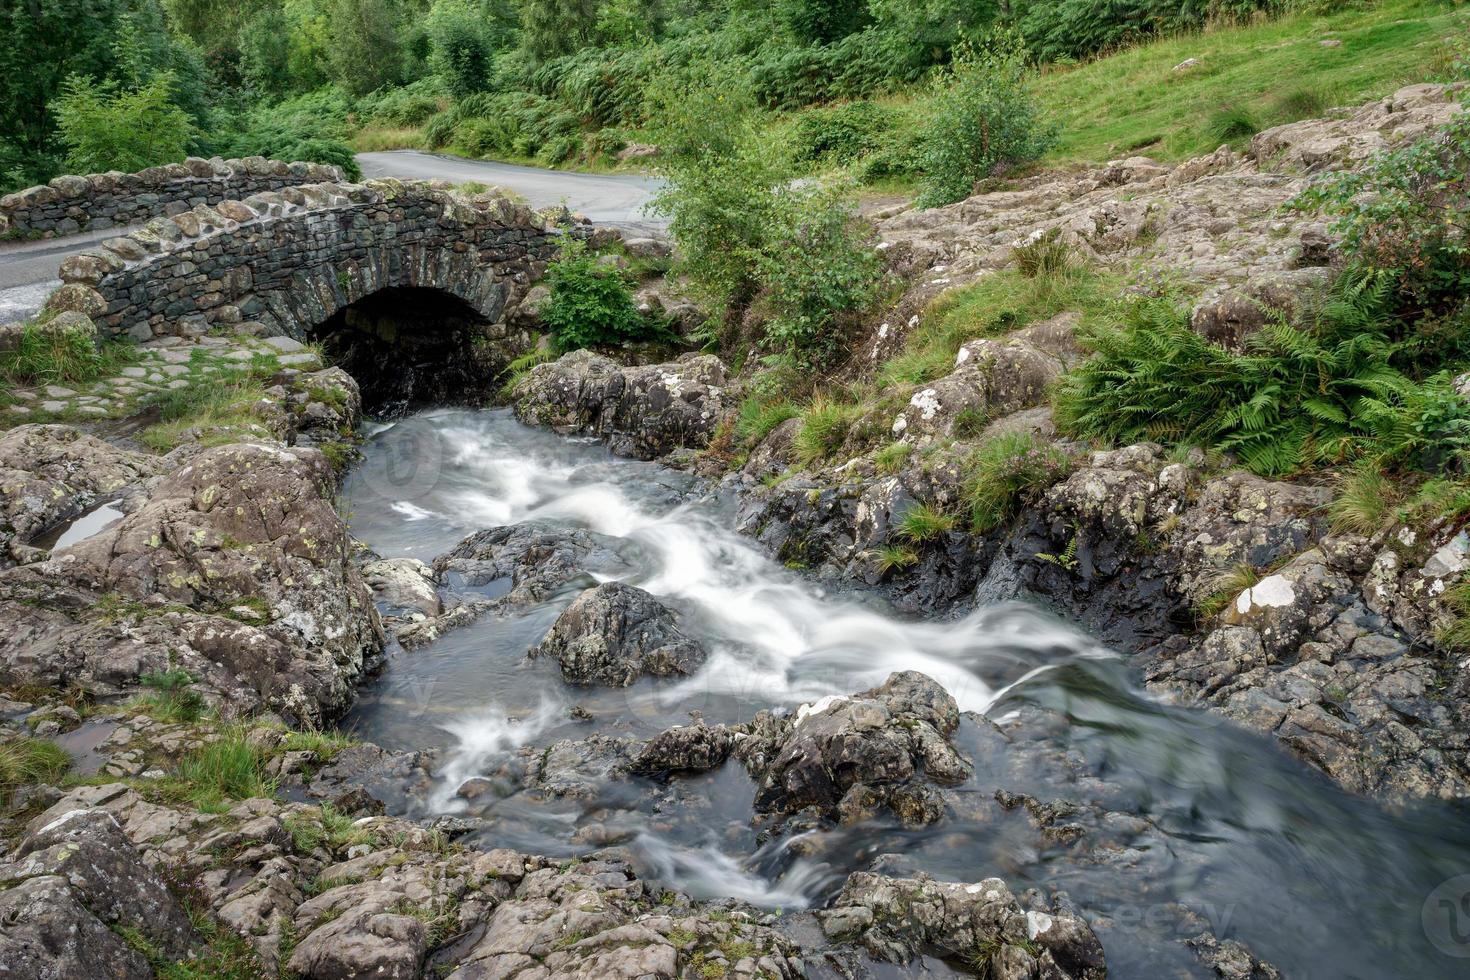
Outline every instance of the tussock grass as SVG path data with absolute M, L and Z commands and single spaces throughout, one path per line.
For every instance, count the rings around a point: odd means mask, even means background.
M 822 461 L 836 453 L 843 445 L 859 411 L 859 406 L 837 401 L 825 395 L 818 395 L 801 415 L 802 426 L 795 438 L 793 448 L 798 459 L 806 466 Z
M 972 531 L 983 533 L 996 529 L 1014 517 L 1026 498 L 1065 478 L 1071 462 L 1063 452 L 1029 434 L 1023 432 L 1000 435 L 979 446 L 971 456 L 965 486 L 965 500 L 970 512 Z
M 70 755 L 59 745 L 46 739 L 24 736 L 0 744 L 0 800 L 8 801 L 15 791 L 25 786 L 43 782 L 52 782 L 61 778 L 71 766 Z
M 59 331 L 47 329 L 41 320 L 24 325 L 17 348 L 0 354 L 0 386 L 27 386 L 47 384 L 75 385 L 88 383 L 108 375 L 136 360 L 136 349 L 130 344 L 106 341 L 99 344 L 91 335 L 78 331 Z
M 1382 528 L 1392 520 L 1400 495 L 1397 485 L 1375 465 L 1366 464 L 1356 467 L 1342 479 L 1337 495 L 1328 507 L 1332 529 L 1338 533 L 1348 532 L 1362 534 L 1371 534 Z
M 906 540 L 915 543 L 925 543 L 933 540 L 950 531 L 955 527 L 956 519 L 953 514 L 945 514 L 923 503 L 918 503 L 907 509 L 899 522 L 897 533 Z
M 222 732 L 217 740 L 207 743 L 188 755 L 180 762 L 172 790 L 197 808 L 208 811 L 224 810 L 226 801 L 272 796 L 274 791 L 274 784 L 264 776 L 263 767 L 267 753 L 249 741 L 247 730 L 241 728 L 229 728 Z

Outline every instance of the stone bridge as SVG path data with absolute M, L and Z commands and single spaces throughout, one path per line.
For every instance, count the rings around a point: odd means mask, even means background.
M 369 388 L 376 373 L 398 375 L 429 363 L 458 365 L 463 381 L 473 360 L 477 378 L 526 349 L 533 337 L 513 331 L 508 319 L 557 249 L 557 230 L 530 209 L 493 195 L 464 197 L 428 183 L 389 181 L 308 184 L 191 209 L 171 217 L 156 218 L 141 228 L 66 259 L 59 272 L 63 283 L 46 302 L 48 312 L 76 311 L 92 318 L 104 335 L 146 341 L 165 336 L 193 337 L 216 328 L 260 335 L 322 341 Z M 448 392 L 427 392 L 411 380 L 393 385 L 403 397 L 441 397 Z M 440 385 L 457 383 L 446 374 Z

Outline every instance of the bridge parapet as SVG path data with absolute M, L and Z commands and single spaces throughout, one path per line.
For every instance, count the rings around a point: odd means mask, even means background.
M 90 316 L 105 334 L 145 340 L 164 335 L 195 336 L 217 326 L 266 335 L 285 334 L 301 339 L 338 311 L 382 289 L 435 288 L 462 298 L 491 325 L 489 340 L 504 335 L 504 316 L 541 274 L 557 247 L 557 229 L 530 209 L 495 195 L 459 196 L 436 184 L 385 179 L 360 184 L 332 182 L 305 184 L 212 204 L 199 204 L 180 214 L 152 219 L 144 226 L 63 261 L 60 273 L 63 284 L 46 302 L 49 312 L 74 311 Z
M 301 162 L 286 163 L 256 156 L 241 159 L 195 158 L 130 174 L 115 172 L 83 176 L 69 175 L 0 198 L 0 236 L 46 238 L 63 236 L 83 231 L 129 227 L 154 217 L 181 213 L 199 204 L 210 204 L 309 183 L 343 181 L 343 172 L 335 166 Z

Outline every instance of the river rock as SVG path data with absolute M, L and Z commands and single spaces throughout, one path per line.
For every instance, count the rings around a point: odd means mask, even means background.
M 905 964 L 930 949 L 971 962 L 979 974 L 999 980 L 1030 980 L 1041 976 L 1061 980 L 1102 980 L 1107 976 L 1103 947 L 1084 918 L 1061 895 L 1048 906 L 1025 909 L 1001 879 L 989 878 L 977 883 L 941 882 L 926 877 L 896 878 L 867 872 L 850 874 L 838 898 L 819 917 L 829 938 L 859 942 L 879 959 Z
M 581 349 L 552 362 L 536 366 L 517 383 L 514 394 L 516 417 L 526 423 L 548 426 L 562 433 L 592 434 L 604 438 L 614 453 L 641 459 L 656 459 L 678 448 L 701 448 L 707 445 L 725 409 L 726 367 L 713 355 L 686 355 L 673 363 L 623 367 L 609 358 Z
M 794 714 L 778 718 L 763 711 L 750 726 L 751 734 L 736 745 L 735 754 L 759 782 L 754 805 L 759 812 L 793 813 L 811 806 L 824 816 L 856 824 L 884 807 L 909 826 L 923 826 L 943 817 L 945 803 L 935 787 L 957 785 L 972 775 L 971 764 L 955 750 L 950 740 L 960 722 L 955 699 L 931 678 L 913 671 L 892 674 L 882 686 L 849 697 L 831 696 L 799 707 Z
M 535 602 L 547 599 L 569 583 L 594 573 L 605 574 L 626 570 L 627 566 L 616 550 L 617 540 L 580 528 L 569 528 L 547 521 L 534 521 L 482 531 L 468 536 L 447 553 L 436 558 L 432 565 L 436 581 L 458 591 L 484 590 L 516 602 Z
M 707 656 L 701 645 L 680 631 L 673 613 L 645 590 L 613 581 L 585 591 L 566 609 L 535 651 L 536 656 L 557 658 L 564 678 L 572 683 L 627 687 L 642 676 L 663 677 L 689 676 Z

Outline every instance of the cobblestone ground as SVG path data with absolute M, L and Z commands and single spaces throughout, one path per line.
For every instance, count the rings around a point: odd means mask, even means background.
M 150 402 L 174 391 L 190 388 L 214 379 L 225 382 L 249 375 L 260 375 L 282 370 L 315 371 L 325 366 L 319 352 L 288 337 L 209 336 L 192 339 L 165 337 L 129 348 L 131 362 L 114 376 L 76 387 L 53 384 L 11 390 L 6 394 L 12 403 L 4 406 L 0 419 L 5 427 L 31 422 L 74 422 L 126 418 L 146 410 Z

